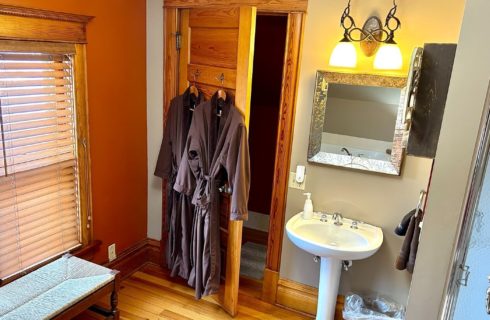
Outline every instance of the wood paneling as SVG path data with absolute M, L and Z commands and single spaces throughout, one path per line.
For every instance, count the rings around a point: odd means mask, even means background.
M 312 287 L 286 279 L 279 279 L 277 290 L 277 303 L 293 310 L 313 315 L 316 314 L 318 295 L 318 289 L 313 287 Z M 343 320 L 342 312 L 344 303 L 344 296 L 338 296 L 336 305 L 335 320 Z
M 230 1 L 224 0 L 166 0 L 164 3 L 165 7 L 182 8 L 216 7 L 243 6 L 255 6 L 259 11 L 272 12 L 306 12 L 307 10 L 308 0 L 277 0 L 273 1 L 267 0 L 234 0 Z
M 209 66 L 190 64 L 187 67 L 187 80 L 192 83 L 194 80 L 199 83 L 207 84 L 215 86 L 217 88 L 221 86 L 228 89 L 235 89 L 236 85 L 236 70 L 232 69 L 222 68 Z M 220 74 L 224 74 L 224 78 L 223 85 L 218 79 Z
M 190 63 L 195 64 L 212 66 L 232 69 L 236 68 L 237 64 L 238 34 L 238 29 L 201 28 L 191 28 L 190 53 Z
M 199 9 L 191 10 L 189 24 L 191 28 L 197 27 L 206 28 L 239 28 L 239 7 L 228 7 L 226 8 L 220 8 L 220 10 L 208 9 Z
M 218 86 L 214 86 L 201 83 L 198 83 L 199 90 L 202 92 L 206 100 L 209 100 L 220 87 Z M 228 95 L 233 98 L 235 95 L 235 90 L 229 89 L 226 90 L 227 95 Z
M 300 55 L 302 35 L 304 24 L 303 14 L 297 13 L 291 13 L 288 19 L 288 31 L 286 49 L 286 56 L 284 65 L 280 117 L 278 131 L 278 141 L 276 145 L 276 157 L 274 173 L 274 181 L 270 217 L 269 238 L 266 267 L 272 271 L 279 271 L 283 236 L 285 210 L 288 184 L 291 150 L 294 127 L 295 109 Z

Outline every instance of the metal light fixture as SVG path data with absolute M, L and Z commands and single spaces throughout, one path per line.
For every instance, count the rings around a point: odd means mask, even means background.
M 401 25 L 400 20 L 395 16 L 397 9 L 397 5 L 395 0 L 393 0 L 393 6 L 387 16 L 383 27 L 381 21 L 378 17 L 373 16 L 367 19 L 362 29 L 357 27 L 353 18 L 350 14 L 350 6 L 351 0 L 349 0 L 340 20 L 341 25 L 344 30 L 344 34 L 342 39 L 333 50 L 330 59 L 330 65 L 340 67 L 355 67 L 357 63 L 357 56 L 353 42 L 359 42 L 361 49 L 365 56 L 370 57 L 376 54 L 374 61 L 374 68 L 378 69 L 393 70 L 402 69 L 402 57 L 400 49 L 394 40 L 395 31 L 399 29 Z

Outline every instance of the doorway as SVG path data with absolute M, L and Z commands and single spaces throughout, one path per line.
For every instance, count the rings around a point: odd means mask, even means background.
M 240 273 L 241 276 L 261 281 L 265 270 L 272 198 L 277 139 L 281 104 L 282 83 L 286 42 L 288 17 L 284 15 L 268 15 L 258 13 L 256 20 L 255 49 L 253 66 L 252 89 L 249 131 L 249 139 L 251 174 L 251 183 L 248 207 L 249 211 L 249 219 L 244 223 Z
M 262 291 L 262 299 L 271 303 L 276 303 L 276 291 L 279 274 L 288 179 L 298 80 L 300 52 L 307 1 L 300 0 L 293 3 L 281 3 L 259 2 L 256 7 L 244 5 L 239 7 L 223 6 L 221 2 L 208 1 L 198 2 L 187 2 L 185 7 L 179 1 L 165 1 L 165 71 L 164 107 L 167 112 L 171 100 L 192 82 L 196 82 L 206 98 L 213 94 L 218 88 L 223 87 L 233 96 L 236 104 L 245 117 L 245 123 L 249 124 L 252 76 L 252 61 L 255 51 L 256 12 L 272 16 L 276 15 L 286 17 L 287 21 L 285 48 L 281 57 L 283 62 L 282 72 L 279 115 L 277 118 L 276 143 L 270 147 L 275 150 L 269 225 L 267 237 L 267 252 Z M 243 238 L 243 221 L 229 220 L 229 208 L 226 204 L 226 196 L 223 192 L 222 211 L 220 217 L 220 237 L 224 277 L 224 283 L 221 287 L 217 303 L 233 316 L 237 314 L 241 253 Z M 162 235 L 161 248 L 165 253 L 166 237 Z M 163 205 L 164 213 L 167 205 L 164 200 Z M 161 225 L 165 226 L 165 215 Z M 193 29 L 202 29 L 192 33 Z

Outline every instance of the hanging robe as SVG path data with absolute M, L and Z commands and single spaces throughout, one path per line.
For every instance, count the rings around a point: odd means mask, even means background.
M 231 205 L 230 220 L 246 220 L 248 216 L 247 205 L 249 193 L 250 179 L 249 154 L 247 132 L 242 114 L 231 102 L 229 96 L 221 109 L 221 117 L 217 117 L 218 109 L 218 101 L 216 93 L 210 101 L 202 103 L 196 108 L 187 139 L 186 147 L 176 180 L 174 189 L 192 197 L 192 202 L 195 206 L 195 216 L 193 224 L 191 246 L 192 268 L 188 283 L 196 289 L 196 298 L 215 293 L 219 290 L 220 276 L 220 256 L 219 203 L 219 187 L 228 182 L 231 192 Z
M 201 103 L 202 93 L 195 99 L 191 96 L 189 88 L 183 94 L 172 99 L 170 105 L 162 142 L 154 175 L 167 179 L 167 204 L 166 208 L 167 216 L 167 222 L 165 230 L 168 234 L 166 253 L 166 257 L 167 265 L 171 272 L 171 276 L 178 275 L 187 280 L 191 271 L 190 258 L 190 249 L 189 244 L 191 236 L 193 213 L 194 207 L 191 202 L 191 198 L 187 195 L 178 193 L 173 187 L 182 158 L 195 106 Z

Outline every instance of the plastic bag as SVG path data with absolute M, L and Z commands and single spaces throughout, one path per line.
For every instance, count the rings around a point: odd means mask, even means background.
M 378 295 L 369 295 L 364 298 L 356 294 L 351 293 L 346 295 L 344 304 L 343 317 L 346 320 L 405 320 L 405 307 Z

